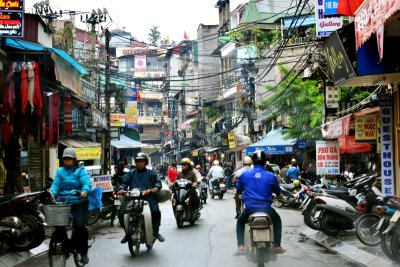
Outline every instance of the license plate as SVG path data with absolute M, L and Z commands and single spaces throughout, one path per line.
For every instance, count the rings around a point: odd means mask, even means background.
M 396 223 L 400 217 L 400 211 L 396 211 L 392 217 L 391 216 L 390 222 L 392 222 Z
M 321 210 L 317 210 L 319 211 L 316 211 L 314 215 L 314 219 L 318 219 L 321 213 Z
M 220 186 L 221 188 L 225 188 L 227 186 L 225 184 L 221 184 Z

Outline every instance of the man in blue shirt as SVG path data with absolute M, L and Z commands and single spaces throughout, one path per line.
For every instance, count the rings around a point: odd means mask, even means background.
M 301 173 L 298 167 L 297 163 L 293 163 L 291 167 L 290 167 L 286 173 L 286 176 L 290 179 L 291 179 L 292 182 L 296 180 L 298 180 L 299 177 Z
M 244 252 L 244 229 L 250 215 L 257 212 L 267 212 L 270 216 L 273 224 L 275 251 L 277 253 L 282 253 L 286 251 L 281 246 L 282 225 L 280 216 L 271 206 L 273 202 L 273 193 L 280 196 L 280 188 L 279 183 L 274 174 L 265 170 L 264 166 L 267 160 L 266 155 L 263 151 L 256 151 L 252 157 L 254 168 L 242 174 L 236 186 L 238 193 L 243 192 L 243 198 L 245 209 L 243 213 L 237 218 L 237 243 L 238 247 L 237 252 L 239 254 Z

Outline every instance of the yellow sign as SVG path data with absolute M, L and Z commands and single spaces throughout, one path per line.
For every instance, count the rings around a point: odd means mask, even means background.
M 125 127 L 125 114 L 119 114 L 113 113 L 111 114 L 110 115 L 110 123 L 111 127 Z
M 77 156 L 77 160 L 89 160 L 100 159 L 101 155 L 101 147 L 89 147 L 85 148 L 74 148 L 74 149 L 76 152 Z
M 134 127 L 138 122 L 138 116 L 137 102 L 135 101 L 127 101 L 125 109 L 126 114 L 126 118 L 125 123 L 126 121 L 126 127 Z
M 236 145 L 235 136 L 233 132 L 229 132 L 231 133 L 228 133 L 228 140 L 229 148 L 232 149 L 236 147 Z
M 377 137 L 377 119 L 376 115 L 367 115 L 363 116 L 356 116 L 355 119 L 355 139 L 358 140 L 363 140 L 363 141 L 367 140 L 376 141 Z

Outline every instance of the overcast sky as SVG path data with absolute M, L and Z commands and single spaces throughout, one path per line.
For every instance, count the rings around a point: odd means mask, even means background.
M 200 23 L 207 24 L 218 24 L 218 9 L 214 7 L 218 0 L 121 0 L 50 0 L 50 5 L 57 10 L 92 11 L 90 10 L 105 7 L 109 13 L 114 22 L 110 29 L 126 27 L 127 30 L 131 32 L 133 36 L 142 41 L 148 42 L 148 33 L 152 25 L 158 26 L 162 37 L 169 35 L 171 40 L 179 41 L 183 39 L 184 31 L 188 33 L 190 39 L 196 39 L 197 35 L 197 28 Z M 41 1 L 37 0 L 26 0 L 26 11 L 30 11 L 33 4 Z

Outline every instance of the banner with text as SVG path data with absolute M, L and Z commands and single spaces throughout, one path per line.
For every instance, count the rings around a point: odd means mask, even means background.
M 341 17 L 325 17 L 326 13 L 325 12 L 325 1 L 327 0 L 316 0 L 315 3 L 315 7 L 316 33 L 317 37 L 328 37 L 330 34 L 343 26 L 343 18 Z
M 107 175 L 102 175 L 104 176 L 96 176 L 92 177 L 92 189 L 99 187 L 101 187 L 103 188 L 103 192 L 113 192 L 113 187 L 111 181 L 111 176 Z
M 393 166 L 394 164 L 393 141 L 394 138 L 393 133 L 393 117 L 392 100 L 392 96 L 388 94 L 380 95 L 380 107 L 381 123 L 380 127 L 381 145 L 381 166 L 382 188 L 382 192 L 384 196 L 393 196 L 395 193 L 394 182 L 395 184 L 394 174 L 394 170 Z
M 125 127 L 125 119 L 126 115 L 125 114 L 111 113 L 110 116 L 110 121 L 111 127 Z
M 78 148 L 74 148 L 75 151 L 77 155 L 77 159 L 80 160 L 91 160 L 100 159 L 101 155 L 101 148 L 100 146 L 98 147 L 90 147 Z
M 316 153 L 317 175 L 338 175 L 340 172 L 340 160 L 339 143 L 336 141 L 316 141 Z
M 356 116 L 355 119 L 355 140 L 360 141 L 376 141 L 377 135 L 377 119 L 376 115 L 366 115 L 364 116 Z
M 138 118 L 137 113 L 138 115 L 137 105 L 137 101 L 127 101 L 125 109 L 126 114 L 125 119 L 125 126 L 130 128 L 135 127 L 138 123 Z

